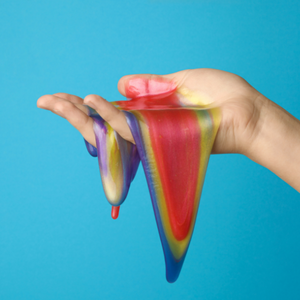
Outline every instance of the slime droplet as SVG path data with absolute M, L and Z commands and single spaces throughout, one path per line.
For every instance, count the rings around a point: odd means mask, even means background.
M 199 106 L 203 101 L 192 92 L 174 90 L 174 84 L 162 82 L 150 84 L 139 79 L 130 83 L 128 94 L 137 98 L 127 101 L 112 102 L 125 113 L 126 119 L 135 141 L 136 145 L 131 144 L 120 137 L 94 110 L 90 109 L 90 115 L 94 120 L 94 128 L 97 144 L 97 153 L 102 182 L 107 199 L 112 205 L 112 217 L 117 219 L 119 207 L 126 198 L 130 184 L 136 173 L 140 159 L 145 172 L 166 263 L 166 277 L 169 282 L 175 282 L 179 276 L 191 239 L 195 223 L 208 161 L 221 119 L 219 108 Z M 95 150 L 86 144 L 91 155 L 95 154 Z
M 113 219 L 117 219 L 119 215 L 120 206 L 112 206 L 111 215 Z

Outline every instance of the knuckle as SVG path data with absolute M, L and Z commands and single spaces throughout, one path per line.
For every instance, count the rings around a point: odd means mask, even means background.
M 57 110 L 59 112 L 63 113 L 63 114 L 67 112 L 71 109 L 72 109 L 72 104 L 68 102 L 57 102 L 54 107 L 54 110 Z
M 89 103 L 90 102 L 94 102 L 97 98 L 98 96 L 94 94 L 90 94 L 86 96 L 84 100 L 85 100 L 85 102 Z

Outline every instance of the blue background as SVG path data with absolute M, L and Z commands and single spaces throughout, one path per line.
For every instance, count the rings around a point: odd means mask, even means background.
M 165 1 L 108 1 L 98 0 L 0 1 L 0 94 L 1 98 L 0 221 L 0 299 L 73 299 L 295 299 L 300 299 L 300 198 L 298 193 L 269 171 L 240 155 L 217 155 L 211 157 L 193 239 L 179 280 L 173 285 L 166 282 L 163 255 L 144 175 L 141 166 L 117 221 L 110 219 L 110 206 L 104 198 L 96 159 L 89 156 L 80 135 L 64 120 L 50 113 L 36 108 L 36 100 L 43 94 L 65 92 L 83 96 L 93 93 L 100 94 L 110 101 L 123 99 L 117 91 L 117 80 L 125 74 L 144 73 L 166 74 L 189 68 L 207 67 L 221 69 L 239 74 L 265 95 L 300 119 L 300 59 L 300 0 L 254 1 L 231 0 Z

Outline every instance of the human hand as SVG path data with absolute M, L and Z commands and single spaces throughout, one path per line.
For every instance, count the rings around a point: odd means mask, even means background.
M 240 77 L 231 73 L 218 70 L 208 69 L 196 69 L 194 70 L 187 70 L 163 76 L 155 75 L 131 75 L 121 78 L 118 85 L 118 88 L 121 94 L 129 98 L 165 93 L 175 88 L 186 88 L 198 94 L 205 102 L 221 108 L 222 114 L 222 119 L 213 149 L 213 153 L 230 153 L 235 152 L 242 153 L 247 150 L 254 139 L 259 128 L 259 115 L 265 99 L 259 98 L 260 94 L 244 80 Z M 124 138 L 130 142 L 134 141 L 126 121 L 124 114 L 113 105 L 97 95 L 89 95 L 83 99 L 79 97 L 63 93 L 58 93 L 53 95 L 46 95 L 41 97 L 37 103 L 38 107 L 49 110 L 65 118 L 77 129 L 90 144 L 96 146 L 93 128 L 93 120 L 88 115 L 87 109 L 82 104 L 88 105 L 96 110 L 112 127 L 116 131 Z
M 212 153 L 241 153 L 272 171 L 295 188 L 300 191 L 300 167 L 300 159 L 298 153 L 300 153 L 300 122 L 284 110 L 261 94 L 242 78 L 234 74 L 223 71 L 211 69 L 194 69 L 161 76 L 145 74 L 139 75 L 130 75 L 122 77 L 117 85 L 121 94 L 129 98 L 153 95 L 166 93 L 175 89 L 186 89 L 196 93 L 208 105 L 221 108 L 222 118 L 212 151 Z M 62 93 L 51 95 L 46 95 L 38 99 L 37 106 L 51 111 L 65 118 L 77 129 L 90 144 L 96 146 L 95 138 L 93 130 L 93 120 L 88 116 L 88 112 L 84 104 L 94 108 L 102 118 L 110 124 L 112 128 L 116 131 L 125 139 L 134 143 L 132 135 L 126 121 L 124 113 L 98 95 L 89 95 L 82 99 L 76 96 Z

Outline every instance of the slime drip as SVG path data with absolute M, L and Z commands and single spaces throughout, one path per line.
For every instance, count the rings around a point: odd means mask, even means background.
M 112 206 L 111 215 L 113 219 L 117 219 L 119 214 L 120 206 Z
M 87 149 L 92 156 L 98 156 L 99 165 L 104 191 L 109 202 L 113 205 L 112 212 L 112 217 L 117 219 L 120 204 L 125 200 L 130 185 L 136 173 L 140 159 L 144 169 L 150 193 L 153 207 L 166 262 L 166 277 L 169 282 L 175 282 L 179 276 L 190 241 L 194 227 L 207 166 L 211 151 L 220 122 L 220 112 L 218 108 L 209 108 L 203 106 L 200 98 L 186 89 L 176 90 L 175 85 L 164 94 L 154 95 L 141 95 L 128 101 L 118 101 L 112 103 L 125 113 L 126 119 L 135 141 L 136 145 L 128 142 L 121 138 L 93 109 L 89 108 L 90 115 L 94 120 L 94 130 L 96 138 L 97 149 L 86 142 Z

